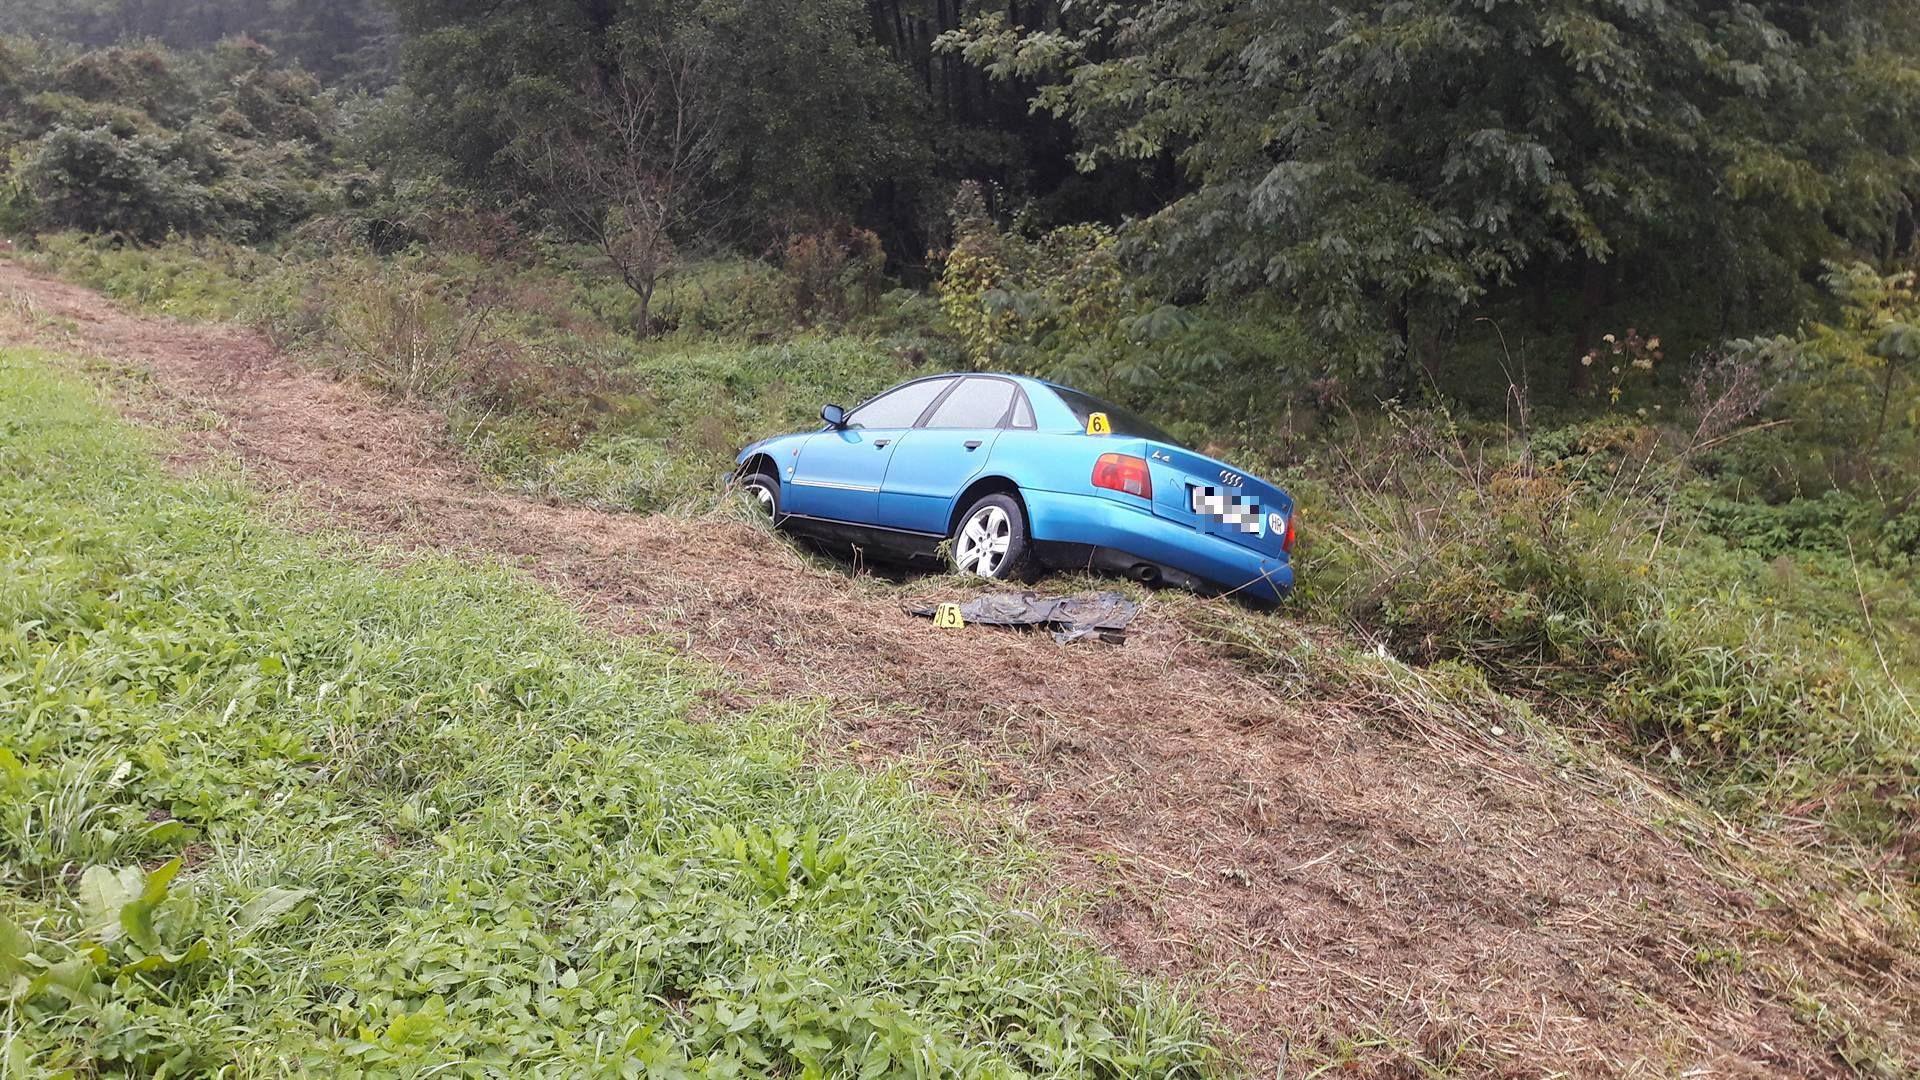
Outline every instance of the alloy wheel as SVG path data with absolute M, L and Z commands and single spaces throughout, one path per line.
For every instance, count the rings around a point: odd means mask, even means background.
M 961 528 L 955 544 L 955 563 L 959 571 L 985 577 L 994 577 L 1004 567 L 1012 540 L 1012 525 L 1010 517 L 1001 507 L 989 505 L 979 508 Z
M 777 499 L 773 489 L 763 477 L 756 477 L 748 482 L 747 487 L 758 509 L 770 517 L 777 513 Z

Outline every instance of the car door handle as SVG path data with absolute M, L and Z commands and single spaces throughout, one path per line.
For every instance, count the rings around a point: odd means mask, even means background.
M 964 443 L 965 448 L 969 451 L 977 450 L 982 444 L 982 440 L 969 440 Z
M 883 449 L 890 444 L 894 440 L 888 439 L 876 439 L 873 444 L 876 449 Z

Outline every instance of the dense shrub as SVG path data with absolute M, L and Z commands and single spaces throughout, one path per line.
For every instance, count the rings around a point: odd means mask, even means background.
M 940 288 L 941 304 L 950 330 L 959 337 L 978 366 L 1071 378 L 1084 385 L 1115 381 L 1137 385 L 1148 385 L 1155 376 L 1121 324 L 1143 303 L 1117 261 L 1112 230 L 1094 225 L 1066 226 L 1031 238 L 1016 229 L 1002 229 L 987 213 L 982 192 L 975 186 L 963 186 L 953 207 L 955 239 L 944 260 Z
M 1270 444 L 1271 422 L 1297 398 L 1312 393 L 1332 374 L 1297 312 L 1280 303 L 1253 300 L 1181 306 L 1156 295 L 1121 265 L 1116 230 L 1097 224 L 1068 225 L 1034 233 L 994 222 L 978 188 L 963 187 L 953 206 L 954 244 L 944 256 L 938 290 L 943 329 L 957 341 L 970 366 L 1044 376 L 1159 414 L 1175 430 L 1208 444 L 1222 441 L 1222 429 L 1237 425 Z
M 23 170 L 23 179 L 33 199 L 39 221 L 47 226 L 124 234 L 143 240 L 160 239 L 170 232 L 197 232 L 216 218 L 217 202 L 171 142 L 145 135 L 125 140 L 104 127 L 82 132 L 60 125 L 38 140 Z
M 0 152 L 0 235 L 23 233 L 38 216 L 30 190 L 21 174 L 22 156 L 16 148 Z
M 1773 371 L 1780 386 L 1768 415 L 1785 430 L 1774 438 L 1750 443 L 1722 464 L 1730 476 L 1775 504 L 1837 488 L 1873 493 L 1875 499 L 1906 496 L 1903 478 L 1920 472 L 1920 323 L 1920 274 L 1911 269 L 1886 270 L 1862 263 L 1829 265 L 1824 280 L 1836 304 L 1829 317 L 1791 335 L 1729 343 L 1732 355 Z
M 1733 802 L 1774 810 L 1819 805 L 1822 819 L 1849 838 L 1920 852 L 1920 720 L 1901 688 L 1920 671 L 1912 580 L 1854 559 L 1848 539 L 1877 519 L 1864 500 L 1841 492 L 1777 508 L 1726 500 L 1689 467 L 1687 440 L 1625 416 L 1531 433 L 1461 424 L 1442 413 L 1392 412 L 1384 420 L 1356 417 L 1297 485 L 1308 536 L 1300 570 L 1307 609 L 1359 632 L 1414 665 L 1468 663 L 1500 689 L 1551 703 L 1571 718 L 1606 723 L 1661 764 L 1682 764 Z
M 113 104 L 137 110 L 163 126 L 176 127 L 188 120 L 193 96 L 169 54 L 154 47 L 113 47 L 86 52 L 52 71 L 45 80 L 46 89 L 91 102 Z
M 878 235 L 868 230 L 848 225 L 833 228 L 795 231 L 784 241 L 781 262 L 792 298 L 793 310 L 801 321 L 809 324 L 825 319 L 844 320 L 868 311 L 883 291 L 885 258 Z
M 154 47 L 101 49 L 63 60 L 50 51 L 15 43 L 3 57 L 21 61 L 0 85 L 0 105 L 13 96 L 19 107 L 0 111 L 0 143 L 17 166 L 0 192 L 0 208 L 13 228 L 82 229 L 149 243 L 174 233 L 251 240 L 277 235 L 324 203 L 333 194 L 326 178 L 336 122 L 330 102 L 312 77 L 276 66 L 270 51 L 240 39 L 206 53 L 182 57 Z
M 792 328 L 795 321 L 793 288 L 778 268 L 757 260 L 715 260 L 691 265 L 664 285 L 658 294 L 653 315 L 658 326 L 667 331 L 735 337 L 770 337 Z M 611 295 L 605 314 L 611 322 L 627 318 L 633 304 L 625 296 Z
M 1878 534 L 1881 523 L 1878 507 L 1854 493 L 1830 489 L 1814 498 L 1799 498 L 1776 504 L 1718 496 L 1704 499 L 1699 506 L 1702 523 L 1716 534 L 1741 547 L 1770 558 L 1801 552 L 1818 552 L 1842 555 L 1855 550 L 1870 554 L 1879 549 Z M 1896 532 L 1892 539 L 1896 549 L 1901 542 Z M 1863 541 L 1856 549 L 1855 538 Z

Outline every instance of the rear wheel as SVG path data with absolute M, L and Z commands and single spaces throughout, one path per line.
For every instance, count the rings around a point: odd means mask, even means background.
M 1025 517 L 1018 501 L 1006 494 L 994 493 L 982 497 L 962 515 L 951 541 L 951 557 L 955 569 L 962 573 L 1003 580 L 1026 579 L 1030 572 L 1030 548 Z

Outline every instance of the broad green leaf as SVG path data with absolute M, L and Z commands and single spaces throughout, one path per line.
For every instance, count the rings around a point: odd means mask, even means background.
M 26 973 L 28 969 L 27 959 L 33 952 L 34 942 L 32 936 L 8 919 L 0 916 L 0 1002 L 19 1000 L 27 995 L 32 982 Z
M 33 952 L 33 938 L 23 929 L 4 916 L 0 916 L 0 979 L 24 971 L 26 957 Z
M 655 1020 L 634 1028 L 629 1034 L 623 1046 L 625 1053 L 629 1055 L 635 1054 L 652 1040 L 654 1034 L 660 1026 L 660 1021 Z
M 182 858 L 176 857 L 156 869 L 147 876 L 140 898 L 150 904 L 157 904 L 166 897 L 169 885 L 182 868 Z
M 34 979 L 27 996 L 35 995 L 48 988 L 58 989 L 70 998 L 75 998 L 97 980 L 95 958 L 83 951 L 63 961 L 49 966 L 46 971 Z
M 236 927 L 243 934 L 252 933 L 295 909 L 311 894 L 312 890 L 270 887 L 251 900 L 240 909 L 235 918 Z
M 143 949 L 158 949 L 157 935 L 152 924 L 152 916 L 155 905 L 143 899 L 134 899 L 121 908 L 119 922 L 126 935 Z
M 196 941 L 181 953 L 156 952 L 123 966 L 118 970 L 122 974 L 169 970 L 201 962 L 209 958 L 212 950 L 205 938 Z
M 87 920 L 87 934 L 103 942 L 117 941 L 124 933 L 122 913 L 126 906 L 141 894 L 145 886 L 140 870 L 133 867 L 115 869 L 98 865 L 89 867 L 83 872 L 79 886 L 79 902 Z
M 147 844 L 162 846 L 176 845 L 188 836 L 188 828 L 178 819 L 155 823 L 141 834 L 141 841 Z
M 151 950 L 157 949 L 159 944 L 152 923 L 153 913 L 166 898 L 169 885 L 181 868 L 182 860 L 177 856 L 147 876 L 137 897 L 127 901 L 118 912 L 120 925 L 132 939 L 144 949 Z

